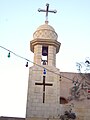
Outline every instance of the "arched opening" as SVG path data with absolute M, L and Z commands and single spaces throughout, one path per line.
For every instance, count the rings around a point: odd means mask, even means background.
M 41 60 L 42 64 L 43 65 L 47 65 L 48 63 L 48 46 L 42 46 L 42 62 Z
M 68 103 L 67 99 L 63 98 L 65 97 L 60 97 L 60 104 L 67 104 Z

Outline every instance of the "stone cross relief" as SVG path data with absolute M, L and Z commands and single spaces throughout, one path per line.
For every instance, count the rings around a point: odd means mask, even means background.
M 46 10 L 42 9 L 40 9 L 39 7 L 38 12 L 46 12 L 46 21 L 48 21 L 48 14 L 49 12 L 54 13 L 58 12 L 55 10 L 49 10 L 49 4 L 47 2 L 46 6 Z
M 43 85 L 43 103 L 45 103 L 45 87 L 48 86 L 53 86 L 53 84 L 49 83 L 45 83 L 45 76 L 43 76 L 43 82 L 41 83 L 37 83 L 36 81 L 35 85 Z

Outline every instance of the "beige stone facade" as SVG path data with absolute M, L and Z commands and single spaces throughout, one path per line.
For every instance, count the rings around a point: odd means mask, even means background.
M 77 119 L 75 120 L 89 120 L 90 118 L 90 99 L 88 99 L 88 96 L 90 93 L 87 92 L 88 87 L 87 89 L 86 85 L 82 88 L 81 86 L 80 88 L 80 92 L 79 90 L 80 96 L 79 95 L 78 99 L 73 99 L 69 101 L 68 98 L 69 98 L 71 94 L 70 95 L 70 91 L 73 85 L 72 81 L 74 80 L 74 81 L 78 80 L 79 84 L 80 82 L 83 83 L 84 86 L 85 82 L 88 84 L 87 86 L 90 87 L 90 74 L 73 73 L 67 72 L 62 72 L 60 73 L 62 77 L 60 83 L 60 97 L 63 98 L 67 99 L 68 101 L 68 103 L 66 104 L 62 104 L 66 106 L 67 105 L 73 104 L 73 107 L 72 108 L 75 113 L 76 113 L 77 117 Z M 68 78 L 70 79 L 67 79 Z
M 45 78 L 46 76 L 45 83 L 50 84 L 52 84 L 52 86 L 46 86 L 45 89 L 45 99 L 43 104 L 43 85 L 35 85 L 35 83 L 42 83 L 43 79 L 43 68 L 35 66 L 34 65 L 31 69 L 30 67 L 29 85 L 28 83 L 29 88 L 28 91 L 27 106 L 26 117 L 29 118 L 33 117 L 46 118 L 57 118 L 58 114 L 60 110 L 59 109 L 59 97 L 57 96 L 60 96 L 59 87 L 60 87 L 59 82 L 59 77 L 58 75 L 54 75 L 54 72 L 53 74 L 50 72 L 46 70 L 47 74 L 46 72 Z M 49 67 L 47 66 L 46 68 L 51 71 L 53 68 L 53 67 Z M 59 75 L 59 70 L 55 68 L 54 69 L 54 71 L 58 73 Z
M 52 27 L 46 23 L 45 24 L 40 26 L 36 31 L 33 36 L 34 36 L 32 41 L 30 43 L 30 47 L 32 52 L 34 52 L 34 62 L 35 64 L 30 68 L 29 73 L 28 90 L 27 104 L 26 113 L 26 118 L 29 119 L 37 118 L 39 119 L 58 118 L 58 115 L 60 111 L 59 106 L 60 106 L 59 102 L 60 92 L 60 84 L 59 80 L 60 72 L 55 66 L 56 66 L 56 53 L 58 53 L 59 52 L 60 44 L 57 40 L 57 34 L 53 28 L 54 27 Z M 47 47 L 47 52 L 45 56 L 47 56 L 47 64 L 44 65 L 42 62 L 43 48 L 43 47 Z M 44 68 L 46 72 L 46 74 L 43 74 Z M 44 77 L 45 77 L 45 81 L 44 81 Z M 43 84 L 44 84 L 46 85 L 44 86 Z
M 87 81 L 89 86 L 89 76 L 87 80 L 87 75 L 81 75 L 80 73 L 60 72 L 60 70 L 56 68 L 56 55 L 59 51 L 61 43 L 57 41 L 57 33 L 56 33 L 54 28 L 46 23 L 37 28 L 33 35 L 33 39 L 34 40 L 30 41 L 30 48 L 31 50 L 34 54 L 34 63 L 35 63 L 29 70 L 28 92 L 27 99 L 26 118 L 26 120 L 56 120 L 60 119 L 60 116 L 63 115 L 66 110 L 68 111 L 68 110 L 72 109 L 72 111 L 77 115 L 76 120 L 89 120 L 90 118 L 90 113 L 89 115 L 90 109 L 90 100 L 88 99 L 87 98 L 88 94 L 87 92 L 87 88 L 85 88 L 85 82 Z M 45 64 L 42 63 L 43 46 L 48 48 L 48 52 L 44 54 L 48 55 L 47 56 L 47 63 Z M 78 83 L 76 83 L 76 86 L 79 82 L 80 83 L 77 95 L 77 97 L 75 91 L 73 91 L 73 89 L 77 89 L 74 87 L 76 87 L 73 81 L 77 81 L 78 79 Z M 44 83 L 43 82 L 43 76 L 45 76 L 45 80 Z M 46 74 L 43 74 L 44 69 L 46 72 Z M 45 86 L 42 84 L 47 84 Z M 84 86 L 82 90 L 82 85 Z M 47 85 L 50 84 L 49 86 Z

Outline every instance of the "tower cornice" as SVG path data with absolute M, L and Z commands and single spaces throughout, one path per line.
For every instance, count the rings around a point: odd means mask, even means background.
M 38 43 L 38 45 L 42 45 L 49 46 L 49 45 L 57 47 L 56 48 L 56 53 L 58 53 L 60 48 L 61 43 L 56 40 L 44 39 L 35 39 L 31 41 L 30 42 L 30 49 L 33 53 L 34 51 L 34 45 L 35 47 Z

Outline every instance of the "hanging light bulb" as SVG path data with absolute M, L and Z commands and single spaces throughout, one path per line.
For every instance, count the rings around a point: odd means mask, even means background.
M 27 61 L 25 66 L 28 67 L 28 63 Z
M 8 54 L 8 58 L 10 58 L 10 51 Z
M 44 69 L 43 74 L 46 74 L 46 69 Z

